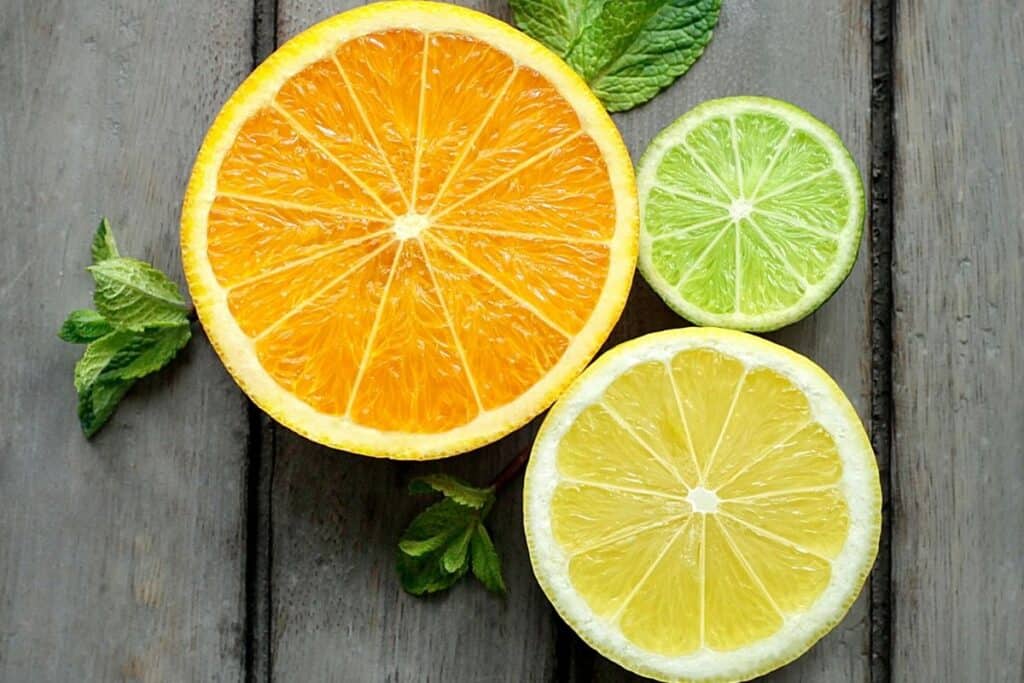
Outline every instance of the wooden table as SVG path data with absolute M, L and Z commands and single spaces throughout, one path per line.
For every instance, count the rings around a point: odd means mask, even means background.
M 0 0 L 0 304 L 3 335 L 0 368 L 0 680 L 12 683 L 48 681 L 627 681 L 632 677 L 587 649 L 556 617 L 531 575 L 522 532 L 518 485 L 501 499 L 492 517 L 511 595 L 505 605 L 468 581 L 440 599 L 418 600 L 402 594 L 393 571 L 394 541 L 419 504 L 403 492 L 412 475 L 444 469 L 483 483 L 531 439 L 535 424 L 474 455 L 423 467 L 371 461 L 321 448 L 266 420 L 234 386 L 201 334 L 172 369 L 139 384 L 97 439 L 86 442 L 75 421 L 72 370 L 78 352 L 54 336 L 66 312 L 89 304 L 88 243 L 99 215 L 110 215 L 126 253 L 155 262 L 181 282 L 178 247 L 179 206 L 191 163 L 208 124 L 229 93 L 271 49 L 315 21 L 359 3 L 351 0 Z M 1024 163 L 1024 4 L 1019 0 L 727 0 L 711 47 L 691 72 L 651 104 L 616 118 L 634 155 L 666 124 L 705 98 L 752 92 L 791 100 L 832 124 L 850 147 L 871 190 L 870 226 L 855 271 L 836 296 L 812 317 L 771 337 L 813 357 L 838 379 L 871 429 L 888 497 L 882 552 L 869 586 L 840 626 L 805 656 L 768 681 L 1024 681 Z M 610 343 L 682 324 L 638 277 L 625 315 Z M 507 18 L 505 0 L 466 3 Z

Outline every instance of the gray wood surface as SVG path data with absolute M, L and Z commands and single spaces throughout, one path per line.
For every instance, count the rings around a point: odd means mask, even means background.
M 110 214 L 125 253 L 152 261 L 181 282 L 177 243 L 179 207 L 191 161 L 210 118 L 250 65 L 251 13 L 245 4 L 182 0 L 171 4 L 106 0 L 17 0 L 0 2 L 0 295 L 4 342 L 0 349 L 0 632 L 0 680 L 12 683 L 44 681 L 239 681 L 243 675 L 244 478 L 245 404 L 201 334 L 173 368 L 137 386 L 105 429 L 88 443 L 76 423 L 72 370 L 81 350 L 57 340 L 56 331 L 68 311 L 90 305 L 91 281 L 86 273 L 91 235 L 102 212 Z
M 1018 2 L 950 3 L 933 1 L 899 3 L 896 60 L 896 172 L 894 263 L 895 320 L 894 393 L 895 404 L 893 590 L 895 606 L 893 680 L 1016 682 L 1024 679 L 1024 395 L 1020 387 L 1024 372 L 1024 228 L 1024 148 L 1021 131 L 1024 89 L 1024 7 Z
M 590 651 L 556 617 L 531 575 L 522 529 L 519 479 L 501 498 L 491 517 L 511 594 L 505 604 L 468 580 L 440 598 L 421 600 L 402 594 L 394 570 L 395 543 L 402 529 L 424 503 L 404 491 L 415 475 L 446 470 L 483 485 L 532 440 L 536 423 L 478 453 L 420 466 L 374 461 L 321 448 L 270 422 L 251 435 L 246 403 L 196 327 L 197 337 L 173 368 L 138 385 L 99 437 L 87 443 L 76 424 L 71 370 L 80 352 L 54 335 L 67 311 L 89 305 L 88 246 L 98 216 L 110 215 L 125 253 L 152 261 L 182 283 L 177 243 L 180 201 L 194 154 L 213 115 L 259 55 L 320 19 L 363 2 L 359 0 L 178 0 L 0 0 L 0 316 L 5 334 L 0 359 L 0 682 L 80 681 L 633 681 L 638 679 Z M 764 681 L 881 683 L 911 681 L 1016 683 L 1024 680 L 1024 396 L 1017 385 L 1024 376 L 1024 134 L 1024 5 L 1017 1 L 907 0 L 896 4 L 893 385 L 892 667 L 871 667 L 871 622 L 866 592 L 840 626 L 804 657 Z M 837 129 L 867 177 L 871 118 L 871 2 L 852 0 L 726 0 L 716 38 L 692 71 L 649 105 L 615 118 L 636 157 L 657 131 L 700 101 L 731 94 L 766 94 L 799 104 Z M 870 415 L 872 361 L 869 246 L 866 240 L 856 269 L 835 297 L 808 320 L 771 336 L 817 360 L 838 380 L 866 421 Z M 609 343 L 683 324 L 638 277 L 626 313 Z M 507 0 L 463 0 L 464 4 L 507 18 Z

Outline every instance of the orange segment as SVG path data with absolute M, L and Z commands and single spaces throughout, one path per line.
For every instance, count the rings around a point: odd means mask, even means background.
M 390 224 L 359 218 L 354 218 L 318 211 L 311 211 L 227 197 L 217 197 L 211 207 L 208 253 L 211 265 L 220 283 L 227 288 L 237 286 L 239 282 L 261 275 L 272 269 L 293 264 L 302 259 L 314 259 L 319 255 L 324 255 L 358 239 L 387 230 Z M 246 252 L 249 256 L 244 259 L 237 258 L 240 252 Z
M 436 278 L 451 316 L 456 321 L 456 332 L 461 343 L 484 408 L 491 409 L 506 403 L 532 386 L 555 365 L 568 346 L 568 338 L 551 324 L 526 307 L 523 301 L 497 285 L 491 277 L 459 260 L 450 252 L 428 239 L 425 245 Z M 495 330 L 497 334 L 490 336 L 477 335 L 474 328 Z
M 337 61 L 332 57 L 311 65 L 285 83 L 274 102 L 304 130 L 308 131 L 325 150 L 361 180 L 396 214 L 405 210 L 405 198 L 394 171 L 383 151 L 358 96 L 348 83 Z
M 469 149 L 457 178 L 453 179 L 450 193 L 436 206 L 441 213 L 452 204 L 491 185 L 514 169 L 540 154 L 546 153 L 552 145 L 580 132 L 581 128 L 578 117 L 572 107 L 544 76 L 529 67 L 521 67 L 515 73 L 503 96 L 499 106 L 484 124 L 476 143 Z
M 501 108 L 503 94 L 514 73 L 514 64 L 509 56 L 484 43 L 454 34 L 432 34 L 429 39 L 428 55 L 423 107 L 423 116 L 416 211 L 426 213 L 439 198 L 448 177 L 460 177 L 461 160 L 478 149 L 477 138 L 497 110 Z
M 528 233 L 554 234 L 569 238 L 608 239 L 615 224 L 615 200 L 608 174 L 602 162 L 600 151 L 592 138 L 584 136 L 559 138 L 545 136 L 537 154 L 516 165 L 512 161 L 494 165 L 494 169 L 505 169 L 504 174 L 488 174 L 486 183 L 464 175 L 471 172 L 466 170 L 460 174 L 446 198 L 452 200 L 439 206 L 436 214 L 439 223 L 460 226 L 477 227 Z
M 447 456 L 483 445 L 521 426 L 550 404 L 600 348 L 624 306 L 637 253 L 638 220 L 632 164 L 614 125 L 587 87 L 561 60 L 504 23 L 452 5 L 410 1 L 376 3 L 327 20 L 292 40 L 260 66 L 237 91 L 213 125 L 197 160 L 183 210 L 182 249 L 189 286 L 199 317 L 225 364 L 253 400 L 280 422 L 319 442 L 369 455 L 417 459 Z
M 276 110 L 265 107 L 245 122 L 220 167 L 217 188 L 220 194 L 238 194 L 286 204 L 298 204 L 309 209 L 332 209 L 366 217 L 387 218 L 379 202 L 365 192 L 338 164 L 327 157 Z
M 400 248 L 400 255 L 390 274 L 391 280 L 382 305 L 376 334 L 371 338 L 364 371 L 352 407 L 353 418 L 362 424 L 382 430 L 441 431 L 466 422 L 479 412 L 472 387 L 445 312 L 418 244 L 406 241 Z
M 269 326 L 281 322 L 288 323 L 288 316 L 353 274 L 371 255 L 388 246 L 389 240 L 385 237 L 373 237 L 351 244 L 347 243 L 311 260 L 301 260 L 248 281 L 228 291 L 228 305 L 233 315 L 247 335 L 255 337 L 265 332 Z
M 414 30 L 391 30 L 378 32 L 349 41 L 337 50 L 336 57 L 342 71 L 368 113 L 371 127 L 385 156 L 391 164 L 406 197 L 412 197 L 415 172 L 416 144 L 418 133 L 426 37 L 422 32 Z
M 575 333 L 581 329 L 600 296 L 603 282 L 590 277 L 587 273 L 607 271 L 610 246 L 583 242 L 528 239 L 512 234 L 490 234 L 466 230 L 446 228 L 442 225 L 435 228 L 433 232 L 439 240 L 506 287 L 514 289 L 526 300 L 563 329 Z
M 300 308 L 293 308 L 289 318 L 255 340 L 259 362 L 280 386 L 291 392 L 316 409 L 330 415 L 343 415 L 347 411 L 352 390 L 387 279 L 388 272 L 398 248 L 393 242 L 386 245 L 360 261 L 352 272 L 348 272 L 326 291 L 310 299 Z

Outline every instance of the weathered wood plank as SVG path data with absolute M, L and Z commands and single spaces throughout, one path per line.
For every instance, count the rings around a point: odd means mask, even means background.
M 250 3 L 39 0 L 0 3 L 0 230 L 2 234 L 0 300 L 5 338 L 1 353 L 0 501 L 0 681 L 242 680 L 244 663 L 244 401 L 201 335 L 171 369 L 135 388 L 106 429 L 87 443 L 76 422 L 72 370 L 80 351 L 56 339 L 56 328 L 71 309 L 88 306 L 92 284 L 86 272 L 91 234 L 101 212 L 109 212 L 125 253 L 149 259 L 181 283 L 177 243 L 179 206 L 193 156 L 216 108 L 251 65 L 251 15 Z
M 1020 681 L 1024 667 L 1024 534 L 1024 397 L 1019 386 L 1024 373 L 1024 233 L 1024 182 L 1021 113 L 1024 103 L 1024 7 L 1018 2 L 957 3 L 932 1 L 897 3 L 896 78 L 896 177 L 894 239 L 894 400 L 893 659 L 893 680 Z
M 271 652 L 273 680 L 434 681 L 540 681 L 553 677 L 556 617 L 532 576 L 523 535 L 519 480 L 509 487 L 492 512 L 492 531 L 502 556 L 509 597 L 506 605 L 470 580 L 437 599 L 422 600 L 403 594 L 394 569 L 396 543 L 403 528 L 427 502 L 411 498 L 404 490 L 411 476 L 443 470 L 484 485 L 533 437 L 531 427 L 475 454 L 433 464 L 415 466 L 375 461 L 322 449 L 280 428 L 277 433 L 272 496 L 273 538 Z M 280 0 L 278 32 L 282 41 L 330 14 L 364 3 L 356 1 Z M 462 3 L 500 15 L 507 9 L 505 0 Z
M 755 94 L 780 98 L 801 106 L 833 127 L 848 146 L 868 183 L 871 69 L 870 5 L 852 0 L 826 3 L 808 3 L 802 0 L 730 0 L 723 3 L 720 24 L 703 58 L 680 80 L 646 106 L 615 117 L 636 159 L 657 132 L 701 101 L 730 95 Z M 837 294 L 811 317 L 769 337 L 809 356 L 825 368 L 845 390 L 866 424 L 870 415 L 870 265 L 866 238 L 856 268 Z M 868 597 L 866 589 L 845 620 L 806 655 L 765 680 L 778 681 L 833 681 L 856 682 L 869 680 L 869 638 Z M 684 325 L 638 277 L 626 314 L 612 340 L 621 341 L 646 332 Z M 635 679 L 618 667 L 599 658 L 579 666 L 578 680 L 618 681 Z

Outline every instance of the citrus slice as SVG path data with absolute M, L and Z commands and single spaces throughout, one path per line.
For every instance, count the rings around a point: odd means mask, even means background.
M 257 69 L 229 100 L 208 133 L 193 171 L 183 209 L 182 248 L 186 275 L 199 317 L 230 374 L 260 407 L 287 427 L 323 444 L 373 456 L 422 459 L 447 456 L 486 444 L 520 426 L 548 406 L 595 354 L 618 318 L 630 287 L 637 249 L 638 214 L 631 162 L 617 129 L 583 81 L 546 48 L 501 22 L 474 11 L 428 2 L 382 2 L 335 16 L 291 40 Z
M 756 97 L 733 97 L 710 101 L 695 107 L 659 134 L 642 157 L 638 173 L 642 222 L 639 266 L 648 282 L 675 311 L 697 324 L 757 331 L 773 330 L 802 319 L 822 305 L 847 277 L 855 262 L 863 230 L 865 198 L 858 168 L 835 132 L 803 110 L 778 100 Z
M 536 440 L 526 475 L 524 498 L 525 527 L 532 564 L 541 586 L 564 619 L 595 649 L 628 669 L 664 681 L 737 681 L 760 675 L 796 658 L 839 622 L 860 591 L 876 555 L 880 526 L 881 488 L 872 449 L 855 410 L 827 374 L 803 356 L 751 335 L 717 328 L 691 328 L 651 334 L 615 347 L 587 370 L 549 412 Z

